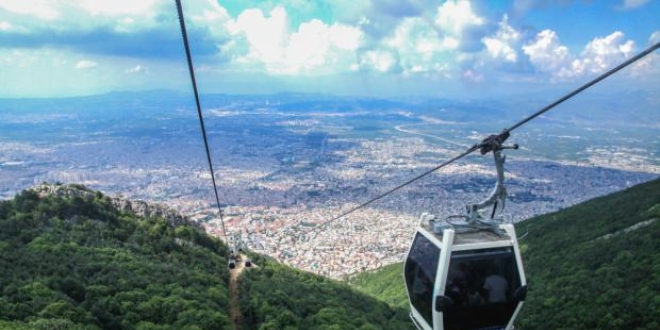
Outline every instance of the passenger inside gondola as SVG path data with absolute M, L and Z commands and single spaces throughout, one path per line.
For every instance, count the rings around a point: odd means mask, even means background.
M 445 297 L 450 298 L 451 302 L 442 306 L 445 330 L 476 329 L 505 326 L 512 316 L 517 305 L 513 292 L 520 287 L 521 283 L 512 247 L 490 249 L 457 251 L 453 252 L 448 272 L 445 293 Z M 481 316 L 475 319 L 474 315 Z
M 488 303 L 493 303 L 504 302 L 508 301 L 508 297 L 509 287 L 508 281 L 501 275 L 501 271 L 497 265 L 493 264 L 490 268 L 489 274 L 484 281 L 483 288 L 487 293 L 487 299 Z
M 458 263 L 455 267 L 450 268 L 447 281 L 447 287 L 446 291 L 448 297 L 452 299 L 454 305 L 461 305 L 466 302 L 467 294 L 467 266 L 463 263 Z

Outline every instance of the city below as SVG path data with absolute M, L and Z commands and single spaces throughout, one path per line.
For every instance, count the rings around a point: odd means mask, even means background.
M 207 125 L 222 212 L 222 222 L 216 204 L 201 136 L 186 106 L 175 107 L 169 112 L 145 111 L 136 118 L 114 117 L 89 119 L 81 111 L 38 116 L 27 111 L 2 114 L 6 135 L 0 139 L 0 199 L 10 198 L 19 191 L 42 182 L 80 183 L 108 194 L 165 204 L 203 225 L 210 234 L 297 268 L 337 278 L 402 260 L 422 213 L 434 214 L 439 218 L 464 214 L 466 204 L 476 203 L 487 197 L 496 181 L 492 155 L 471 155 L 344 217 L 337 216 L 439 165 L 491 133 L 486 125 L 410 111 L 391 105 L 387 110 L 335 111 L 284 112 L 282 103 L 260 100 L 258 108 L 253 102 L 231 103 L 224 101 L 208 112 Z M 515 222 L 557 210 L 656 178 L 660 175 L 657 128 L 636 129 L 653 137 L 643 143 L 645 136 L 631 136 L 625 132 L 605 135 L 596 125 L 578 136 L 576 126 L 558 128 L 546 122 L 541 129 L 515 132 L 508 142 L 521 144 L 521 150 L 506 150 L 505 181 L 509 196 L 501 216 L 506 222 Z M 23 134 L 28 126 L 38 134 Z

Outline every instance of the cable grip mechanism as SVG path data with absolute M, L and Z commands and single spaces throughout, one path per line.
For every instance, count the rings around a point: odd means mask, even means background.
M 506 188 L 504 185 L 504 164 L 507 156 L 502 155 L 502 150 L 507 149 L 517 149 L 520 147 L 516 144 L 509 146 L 502 145 L 511 134 L 505 129 L 503 132 L 497 135 L 491 135 L 477 145 L 482 155 L 492 151 L 494 159 L 497 175 L 497 180 L 495 186 L 490 195 L 486 199 L 479 203 L 467 205 L 466 207 L 468 215 L 466 220 L 468 224 L 482 224 L 491 222 L 495 225 L 498 221 L 493 220 L 499 204 L 500 206 L 500 211 L 504 209 L 507 196 L 508 196 Z M 484 221 L 479 211 L 492 206 L 490 220 Z

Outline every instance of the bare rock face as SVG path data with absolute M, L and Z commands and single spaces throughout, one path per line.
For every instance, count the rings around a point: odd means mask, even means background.
M 30 189 L 38 193 L 41 198 L 52 195 L 64 198 L 72 198 L 79 197 L 85 200 L 92 200 L 95 198 L 95 194 L 93 191 L 87 190 L 84 186 L 80 185 L 72 184 L 63 184 L 59 185 L 55 184 L 43 183 Z
M 140 200 L 133 201 L 119 197 L 110 198 L 113 206 L 120 212 L 133 214 L 139 217 L 149 218 L 152 217 L 159 217 L 164 219 L 172 226 L 179 226 L 185 224 L 190 224 L 199 228 L 203 228 L 198 224 L 187 219 L 187 218 L 176 211 L 162 204 L 150 203 Z M 94 200 L 97 196 L 97 192 L 87 189 L 85 186 L 76 184 L 55 184 L 43 183 L 30 189 L 36 192 L 41 198 L 52 195 L 64 198 L 73 198 L 78 197 L 88 201 Z
M 150 203 L 140 200 L 132 201 L 116 197 L 112 199 L 113 205 L 120 211 L 134 214 L 141 217 L 159 217 L 168 221 L 171 225 L 176 226 L 182 225 L 187 223 L 197 225 L 197 224 L 190 221 L 185 217 L 176 211 L 162 204 Z
M 115 197 L 115 198 L 112 199 L 113 204 L 118 211 L 125 213 L 133 213 L 132 205 L 130 201 L 128 200 Z
M 136 201 L 131 201 L 131 207 L 134 214 L 140 216 L 145 217 L 149 217 L 152 215 L 151 214 L 149 206 L 145 201 L 138 200 Z

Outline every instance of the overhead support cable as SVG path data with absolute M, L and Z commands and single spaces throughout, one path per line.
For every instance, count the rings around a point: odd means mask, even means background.
M 502 132 L 510 132 L 519 127 L 525 124 L 529 121 L 539 116 L 565 101 L 612 75 L 613 74 L 643 58 L 659 48 L 660 48 L 660 41 L 645 50 L 627 60 L 615 67 L 604 73 L 580 87 L 576 89 L 552 103 L 543 108 L 507 129 Z
M 188 40 L 187 35 L 181 0 L 176 0 L 177 11 L 187 60 L 188 67 L 192 84 L 201 130 L 205 148 L 207 159 L 212 181 L 215 198 L 224 237 L 227 244 L 229 244 L 228 236 L 224 222 L 222 209 L 220 203 L 218 192 L 212 161 L 208 140 L 201 108 L 199 95 L 197 87 L 195 73 Z
M 636 62 L 659 48 L 660 48 L 660 41 L 645 50 L 583 85 L 518 122 L 509 128 L 504 129 L 501 133 L 489 136 L 457 156 L 389 190 L 363 203 L 324 222 L 319 226 L 315 227 L 312 231 L 322 227 L 329 223 L 346 216 L 375 202 L 406 186 L 411 184 L 444 167 L 467 156 L 479 149 L 481 154 L 485 154 L 493 150 L 494 147 L 500 145 L 510 136 L 510 132 L 524 125 L 528 122 L 556 107 L 558 105 L 580 93 L 624 68 Z

